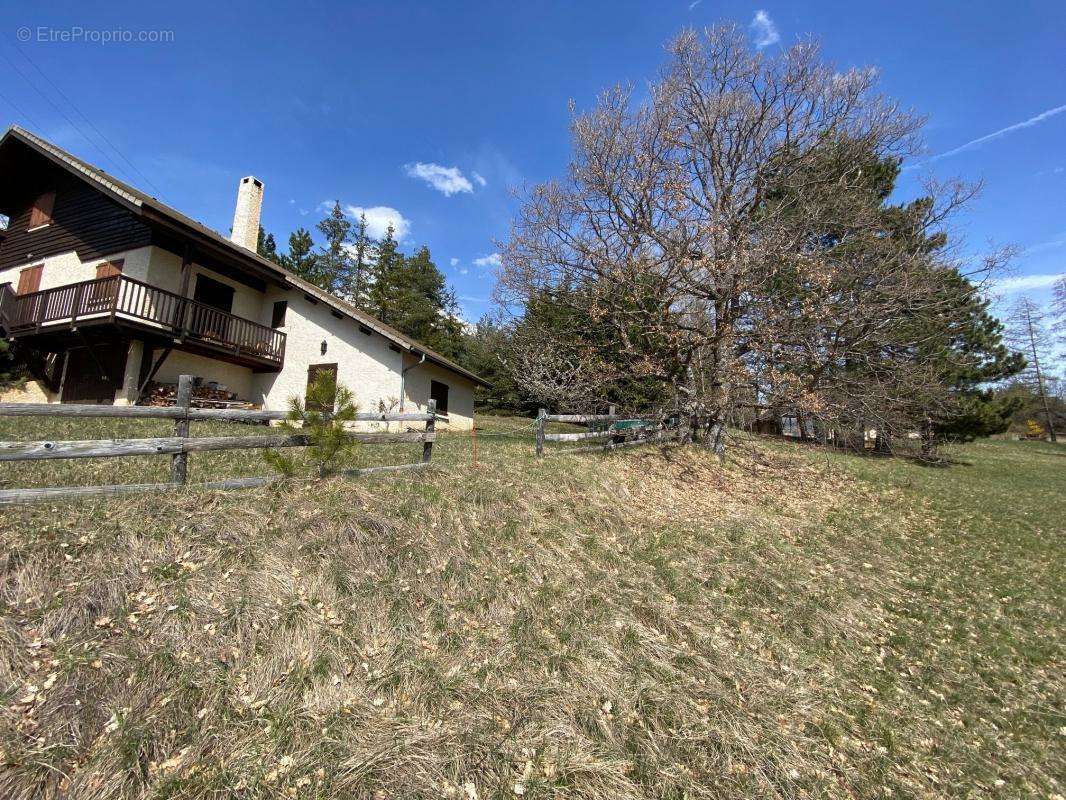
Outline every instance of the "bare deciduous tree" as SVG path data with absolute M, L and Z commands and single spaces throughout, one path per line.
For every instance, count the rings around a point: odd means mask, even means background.
M 720 443 L 720 429 L 742 405 L 797 409 L 831 426 L 865 424 L 903 428 L 948 402 L 935 360 L 919 358 L 922 348 L 935 346 L 957 301 L 943 278 L 955 268 L 936 231 L 973 190 L 956 183 L 928 187 L 930 198 L 901 210 L 903 235 L 893 229 L 864 169 L 893 164 L 914 149 L 921 120 L 877 93 L 874 70 L 839 71 L 821 60 L 815 44 L 800 44 L 775 57 L 750 52 L 742 33 L 729 27 L 685 32 L 670 45 L 670 60 L 644 102 L 636 103 L 630 90 L 618 87 L 603 94 L 595 108 L 573 121 L 574 154 L 566 178 L 536 186 L 526 199 L 504 253 L 497 296 L 510 306 L 557 293 L 561 303 L 579 297 L 592 317 L 611 328 L 634 373 L 671 386 L 683 411 L 708 420 L 707 438 Z M 541 341 L 526 344 L 551 353 Z
M 1027 368 L 1023 376 L 1038 395 L 1042 404 L 1051 441 L 1058 441 L 1049 401 L 1045 369 L 1050 357 L 1052 346 L 1051 337 L 1048 331 L 1046 314 L 1042 310 L 1033 300 L 1027 297 L 1022 297 L 1013 306 L 1007 320 L 1007 341 L 1020 352 L 1024 353 L 1028 363 Z

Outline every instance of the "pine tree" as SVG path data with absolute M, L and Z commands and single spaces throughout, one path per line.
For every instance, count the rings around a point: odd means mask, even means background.
M 367 293 L 367 310 L 386 323 L 451 358 L 461 357 L 463 343 L 463 323 L 460 317 L 456 296 L 433 261 L 428 248 L 420 247 L 412 256 L 405 256 L 399 249 L 392 227 L 377 245 L 377 255 L 373 273 L 374 277 Z
M 367 294 L 366 309 L 379 319 L 388 324 L 394 324 L 399 315 L 395 302 L 403 281 L 401 275 L 403 267 L 403 255 L 400 251 L 393 227 L 389 225 L 385 235 L 377 244 L 376 262 L 373 271 L 373 280 Z
M 1047 391 L 1045 371 L 1051 351 L 1051 340 L 1046 327 L 1046 317 L 1038 305 L 1028 297 L 1022 297 L 1012 308 L 1007 324 L 1007 339 L 1010 344 L 1025 355 L 1028 365 L 1024 376 L 1040 398 L 1048 431 L 1052 442 L 1058 441 Z
M 350 246 L 351 264 L 351 276 L 345 291 L 346 298 L 354 305 L 360 308 L 366 309 L 368 302 L 368 296 L 369 288 L 372 283 L 376 242 L 367 233 L 367 222 L 365 214 L 361 214 Z
M 317 273 L 317 255 L 313 252 L 314 244 L 310 232 L 303 228 L 299 228 L 289 236 L 289 251 L 287 255 L 281 257 L 280 263 L 287 269 L 307 281 L 320 285 Z
M 276 242 L 273 234 L 267 233 L 262 226 L 259 226 L 257 241 L 257 254 L 275 263 L 282 264 L 281 258 L 277 251 Z
M 350 279 L 352 267 L 352 259 L 348 249 L 351 224 L 341 208 L 340 203 L 336 201 L 329 215 L 316 226 L 325 238 L 325 244 L 318 250 L 316 268 L 317 285 L 329 292 L 339 294 L 344 292 Z

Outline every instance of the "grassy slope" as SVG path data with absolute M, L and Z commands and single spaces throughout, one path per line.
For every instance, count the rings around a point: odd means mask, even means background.
M 1051 797 L 1063 762 L 1062 593 L 1064 450 L 1036 444 L 989 443 L 960 448 L 958 466 L 940 470 L 905 462 L 816 455 L 773 444 L 738 449 L 724 469 L 696 448 L 532 459 L 531 438 L 480 437 L 482 469 L 469 470 L 470 441 L 456 435 L 438 443 L 440 471 L 423 477 L 300 485 L 284 490 L 128 498 L 118 502 L 5 509 L 2 515 L 0 796 L 354 797 L 546 797 Z M 165 459 L 140 459 L 133 479 L 117 470 L 120 460 L 1 466 L 0 483 L 24 486 L 163 478 Z M 242 454 L 194 455 L 194 479 L 265 472 L 257 457 Z M 359 456 L 381 462 L 411 460 L 409 447 Z M 1 438 L 32 438 L 25 422 L 5 420 Z M 33 436 L 72 436 L 39 420 Z M 489 420 L 494 430 L 519 430 L 521 421 Z

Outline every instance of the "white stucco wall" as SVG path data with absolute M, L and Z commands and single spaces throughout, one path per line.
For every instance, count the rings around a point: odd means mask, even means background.
M 275 300 L 288 301 L 285 325 L 279 329 L 287 335 L 284 364 L 280 374 L 263 373 L 256 376 L 255 384 L 265 408 L 284 409 L 291 396 L 303 397 L 306 389 L 308 367 L 315 364 L 338 364 L 338 382 L 353 390 L 360 411 L 371 412 L 378 410 L 379 400 L 388 405 L 390 398 L 399 400 L 399 367 L 401 355 L 389 348 L 389 341 L 375 332 L 368 335 L 360 332 L 358 323 L 347 317 L 338 320 L 324 303 L 311 304 L 300 291 L 276 290 L 268 293 L 264 308 L 267 324 Z M 324 340 L 327 346 L 325 355 L 320 351 Z
M 254 375 L 254 390 L 265 408 L 284 410 L 291 396 L 304 397 L 309 365 L 337 363 L 339 383 L 351 389 L 361 412 L 398 411 L 400 406 L 401 368 L 416 363 L 418 358 L 392 350 L 390 341 L 376 332 L 361 333 L 359 323 L 347 317 L 338 320 L 324 303 L 311 304 L 300 291 L 272 290 L 265 299 L 263 323 L 269 323 L 274 300 L 288 301 L 285 324 L 281 329 L 287 336 L 284 366 L 280 373 Z M 423 363 L 407 373 L 405 411 L 424 410 L 429 397 L 430 379 L 441 380 L 449 385 L 449 421 L 441 426 L 456 429 L 470 429 L 473 417 L 473 383 L 433 364 Z M 326 354 L 321 351 L 323 340 L 326 344 Z
M 123 273 L 136 279 L 145 280 L 148 273 L 148 267 L 151 251 L 159 248 L 144 247 L 111 255 L 107 257 L 82 262 L 74 251 L 40 259 L 32 259 L 16 267 L 0 271 L 0 284 L 11 283 L 13 289 L 17 289 L 21 270 L 27 268 L 43 264 L 40 287 L 41 291 L 68 284 L 95 279 L 97 266 L 106 262 L 120 259 L 124 261 Z
M 474 406 L 474 384 L 466 378 L 427 361 L 412 368 L 407 374 L 405 382 L 405 392 L 406 398 L 405 411 L 425 410 L 430 396 L 430 385 L 433 379 L 449 386 L 448 400 L 448 421 L 437 423 L 438 428 L 454 430 L 468 430 L 473 426 Z M 417 358 L 408 354 L 405 358 L 405 365 L 409 366 L 418 362 Z

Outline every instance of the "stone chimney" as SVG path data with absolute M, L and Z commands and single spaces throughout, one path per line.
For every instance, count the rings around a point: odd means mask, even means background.
M 257 250 L 258 235 L 264 189 L 262 182 L 253 176 L 248 176 L 241 179 L 238 190 L 237 201 L 232 226 L 231 241 L 253 252 Z

